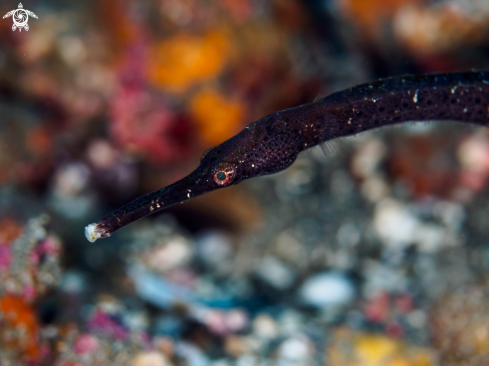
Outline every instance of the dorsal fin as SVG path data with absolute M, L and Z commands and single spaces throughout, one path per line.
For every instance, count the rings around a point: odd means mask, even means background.
M 328 96 L 330 94 L 324 92 L 322 93 L 316 94 L 318 95 L 314 98 L 313 102 L 315 102 Z

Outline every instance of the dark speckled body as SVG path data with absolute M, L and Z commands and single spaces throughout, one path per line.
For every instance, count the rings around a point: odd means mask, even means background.
M 271 115 L 290 124 L 290 128 L 295 130 L 302 136 L 302 150 L 331 139 L 352 135 L 368 130 L 409 121 L 442 121 L 442 120 L 467 122 L 486 126 L 489 122 L 489 72 L 469 72 L 436 75 L 406 76 L 384 79 L 372 83 L 360 85 L 331 95 L 316 102 L 287 110 Z
M 285 169 L 293 163 L 300 152 L 326 141 L 359 133 L 364 131 L 409 121 L 457 121 L 486 126 L 489 122 L 489 72 L 468 72 L 431 75 L 394 77 L 360 85 L 331 95 L 313 103 L 277 112 L 251 124 L 237 135 L 204 153 L 201 163 L 197 169 L 185 178 L 169 186 L 139 198 L 107 216 L 94 225 L 95 238 L 110 236 L 117 229 L 153 212 L 202 194 L 254 177 L 278 172 Z M 217 172 L 225 172 L 227 178 L 225 182 L 216 181 L 215 176 Z

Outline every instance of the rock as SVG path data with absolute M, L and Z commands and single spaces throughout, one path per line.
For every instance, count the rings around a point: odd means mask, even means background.
M 249 350 L 249 346 L 247 343 L 245 338 L 241 336 L 231 335 L 227 337 L 226 338 L 224 344 L 225 349 L 228 354 L 235 357 L 242 355 L 248 352 Z
M 301 331 L 304 323 L 304 319 L 301 313 L 300 313 L 290 308 L 281 313 L 279 317 L 279 322 L 281 326 L 282 333 L 289 335 L 295 334 Z
M 236 366 L 253 366 L 260 365 L 260 364 L 259 360 L 255 356 L 247 354 L 248 355 L 244 355 L 237 359 L 236 364 Z M 267 365 L 266 363 L 263 365 Z
M 246 312 L 242 310 L 238 309 L 231 309 L 226 315 L 226 324 L 228 329 L 232 332 L 238 332 L 246 328 L 249 322 L 248 316 Z
M 306 336 L 302 335 L 286 339 L 280 346 L 278 352 L 280 358 L 285 359 L 291 361 L 299 361 L 307 359 L 311 356 L 313 351 L 313 347 L 311 342 Z
M 156 337 L 153 342 L 155 349 L 162 353 L 169 359 L 173 358 L 174 352 L 174 343 L 172 339 L 168 337 Z
M 373 226 L 376 233 L 380 240 L 387 246 L 402 248 L 413 243 L 415 239 L 416 232 L 420 226 L 420 222 L 416 216 L 409 212 L 406 206 L 395 200 L 391 199 L 383 199 L 376 207 L 373 222 Z
M 176 350 L 176 354 L 180 357 L 184 359 L 185 365 L 190 366 L 209 366 L 210 362 L 207 356 L 197 347 L 189 343 L 185 342 L 180 342 L 182 343 L 177 344 Z
M 338 305 L 345 304 L 353 300 L 355 292 L 353 285 L 347 277 L 339 273 L 331 272 L 325 272 L 323 273 L 317 274 L 307 279 L 299 289 L 299 295 L 304 303 L 319 308 Z
M 405 273 L 400 269 L 396 269 L 377 261 L 369 260 L 370 261 L 365 261 L 363 273 L 365 278 L 365 283 L 362 290 L 364 296 L 372 298 L 382 291 L 391 292 L 407 291 L 408 282 Z
M 196 247 L 199 259 L 201 259 L 206 265 L 211 266 L 219 265 L 219 264 L 230 256 L 232 252 L 230 245 L 229 237 L 223 233 L 219 231 L 209 231 L 200 235 L 196 240 Z
M 431 224 L 423 224 L 419 226 L 419 227 L 415 235 L 415 239 L 419 250 L 426 253 L 433 253 L 439 250 L 444 246 L 449 246 L 447 245 L 451 243 L 445 239 L 447 239 L 447 233 L 445 229 L 439 225 Z
M 360 178 L 367 178 L 373 175 L 377 170 L 379 165 L 384 158 L 387 150 L 383 141 L 376 139 L 368 139 L 362 144 L 353 157 L 352 162 L 352 171 L 354 175 Z
M 337 232 L 337 239 L 339 244 L 344 247 L 353 247 L 355 246 L 360 242 L 361 234 L 356 225 L 352 223 L 347 223 L 340 226 Z
M 132 364 L 134 366 L 169 366 L 173 365 L 160 353 L 155 351 L 151 351 L 147 352 L 142 352 L 137 354 L 134 358 Z
M 164 272 L 184 265 L 189 262 L 193 254 L 193 253 L 189 243 L 183 236 L 173 236 L 167 241 L 156 247 L 149 250 L 143 255 L 143 259 L 149 268 L 156 270 L 160 272 Z
M 296 273 L 289 267 L 277 259 L 269 256 L 262 259 L 259 263 L 256 268 L 256 275 L 270 285 L 279 290 L 285 290 L 292 286 L 295 281 L 296 277 Z
M 266 314 L 259 314 L 253 321 L 252 328 L 254 333 L 259 337 L 268 339 L 272 339 L 278 336 L 280 329 L 279 325 L 273 318 Z

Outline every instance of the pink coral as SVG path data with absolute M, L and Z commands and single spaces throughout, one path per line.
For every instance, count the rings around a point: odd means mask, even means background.
M 94 332 L 98 332 L 114 338 L 120 340 L 126 339 L 129 335 L 129 331 L 123 326 L 117 322 L 109 315 L 105 313 L 101 310 L 97 309 L 88 324 L 89 329 Z
M 85 354 L 89 354 L 95 351 L 100 348 L 99 341 L 93 335 L 87 334 L 82 334 L 75 340 L 74 345 L 74 350 L 76 354 L 80 355 Z
M 164 164 L 179 160 L 189 152 L 189 135 L 190 125 L 184 118 L 180 118 L 154 94 L 138 86 L 123 86 L 114 96 L 110 105 L 111 129 L 114 139 L 127 150 L 133 153 L 141 155 L 150 162 L 157 164 Z
M 10 267 L 12 259 L 12 256 L 11 251 L 9 246 L 3 245 L 0 244 L 0 272 L 7 270 Z

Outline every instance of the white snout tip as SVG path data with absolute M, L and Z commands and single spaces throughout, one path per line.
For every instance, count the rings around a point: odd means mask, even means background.
M 93 243 L 94 242 L 98 239 L 101 238 L 101 234 L 96 230 L 97 225 L 94 223 L 90 224 L 85 227 L 85 236 L 87 239 L 89 241 Z

